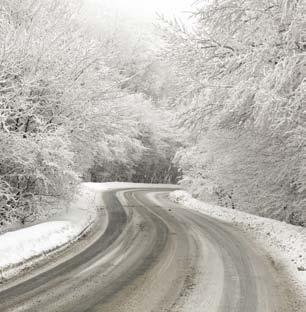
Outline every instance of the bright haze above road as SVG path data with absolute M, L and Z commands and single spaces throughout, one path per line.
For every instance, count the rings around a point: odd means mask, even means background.
M 141 26 L 146 26 L 145 29 L 152 29 L 152 23 L 156 21 L 157 14 L 161 14 L 171 18 L 175 17 L 183 21 L 188 24 L 189 22 L 189 13 L 192 9 L 192 0 L 169 0 L 165 1 L 159 0 L 154 1 L 146 0 L 145 1 L 137 0 L 128 1 L 122 0 L 107 1 L 95 0 L 84 1 L 83 7 L 85 14 L 91 18 L 108 19 L 112 18 L 128 20 L 129 24 Z

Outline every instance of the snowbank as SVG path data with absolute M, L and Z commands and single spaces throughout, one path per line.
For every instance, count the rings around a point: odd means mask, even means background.
M 2 271 L 8 268 L 13 267 L 43 253 L 47 252 L 65 244 L 77 237 L 80 231 L 79 227 L 68 221 L 56 221 L 52 222 L 48 222 L 36 225 L 20 230 L 7 233 L 0 236 L 0 267 Z
M 36 262 L 40 261 L 49 256 L 51 252 L 63 247 L 69 246 L 73 242 L 79 239 L 84 233 L 90 229 L 96 218 L 97 214 L 97 210 L 101 205 L 101 196 L 97 196 L 97 190 L 92 184 L 87 183 L 81 185 L 75 198 L 67 208 L 65 212 L 49 221 L 18 230 L 5 233 L 0 236 L 0 282 L 8 279 L 16 275 L 25 269 L 33 266 Z
M 282 222 L 249 214 L 244 212 L 239 211 L 208 204 L 193 198 L 187 192 L 179 190 L 170 193 L 170 199 L 175 202 L 181 204 L 187 208 L 195 210 L 225 222 L 228 222 L 237 227 L 246 233 L 263 248 L 271 258 L 277 269 L 285 271 L 288 275 L 299 294 L 306 300 L 306 228 L 295 226 Z

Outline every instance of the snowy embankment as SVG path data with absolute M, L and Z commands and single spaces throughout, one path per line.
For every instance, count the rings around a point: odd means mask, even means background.
M 195 210 L 220 220 L 230 223 L 244 232 L 260 246 L 265 250 L 277 270 L 285 272 L 289 277 L 297 292 L 306 300 L 306 228 L 295 226 L 282 222 L 249 214 L 243 212 L 205 203 L 194 198 L 186 192 L 180 190 L 170 193 L 170 199 L 175 202 L 181 204 L 187 208 Z
M 101 204 L 101 196 L 97 196 L 97 189 L 90 183 L 84 183 L 79 187 L 78 194 L 75 198 L 68 206 L 65 212 L 49 221 L 18 230 L 8 232 L 4 234 L 0 235 L 0 282 L 9 279 L 23 271 L 31 267 L 36 263 L 46 258 L 53 252 L 68 246 L 84 235 L 92 226 L 97 216 L 97 209 Z M 104 188 L 100 187 L 100 191 Z

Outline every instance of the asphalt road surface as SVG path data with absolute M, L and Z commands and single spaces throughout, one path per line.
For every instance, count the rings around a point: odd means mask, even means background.
M 78 254 L 39 274 L 0 292 L 0 311 L 57 312 L 69 311 L 74 312 L 97 311 L 110 312 L 167 312 L 178 311 L 199 312 L 290 312 L 290 293 L 284 280 L 280 277 L 273 265 L 260 249 L 249 242 L 247 238 L 229 225 L 190 210 L 185 209 L 167 200 L 167 188 L 152 189 L 135 189 L 111 191 L 103 195 L 108 219 L 108 224 L 98 238 Z

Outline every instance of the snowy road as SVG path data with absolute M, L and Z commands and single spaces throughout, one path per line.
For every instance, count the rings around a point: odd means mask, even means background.
M 163 189 L 138 189 L 121 191 L 117 200 L 117 191 L 108 192 L 103 195 L 108 214 L 108 224 L 102 235 L 86 249 L 72 258 L 36 276 L 10 288 L 0 292 L 0 311 L 32 311 L 57 312 L 66 311 L 80 312 L 89 311 L 118 312 L 132 311 L 139 312 L 203 311 L 214 312 L 280 312 L 291 311 L 285 280 L 280 280 L 272 264 L 259 249 L 252 245 L 236 230 L 230 226 L 196 212 L 184 209 L 167 200 L 167 188 Z

